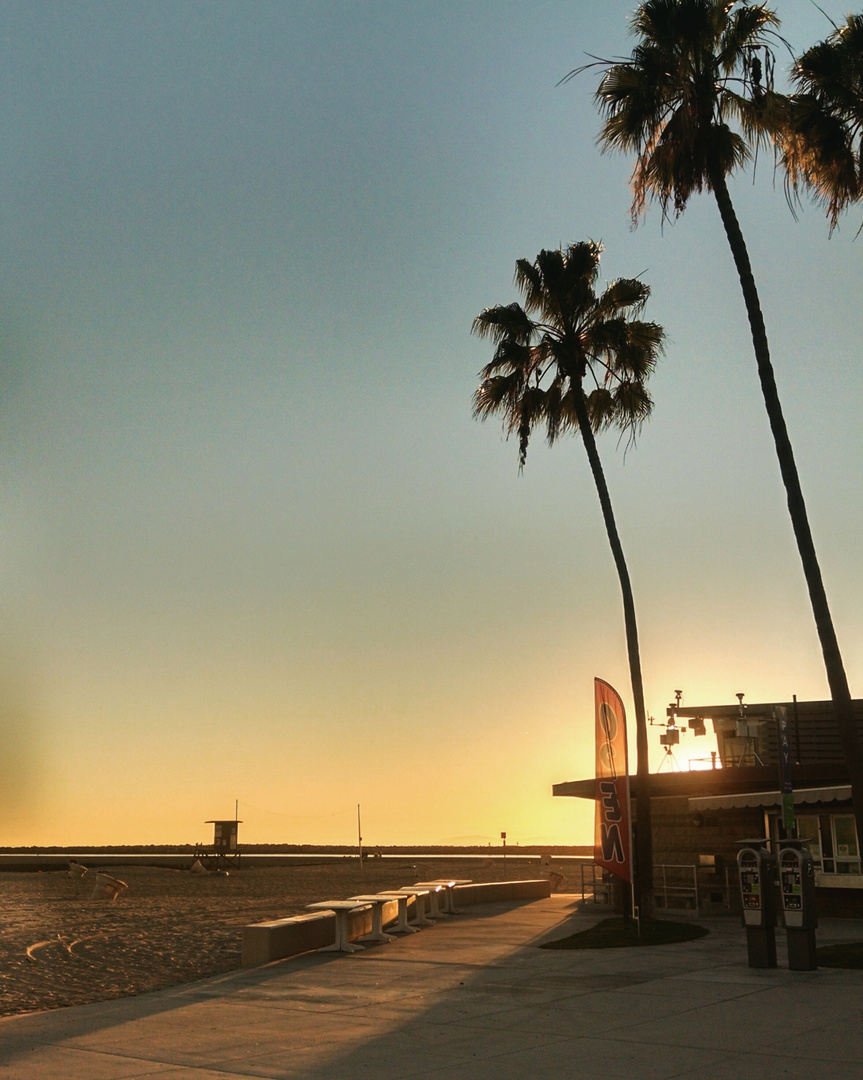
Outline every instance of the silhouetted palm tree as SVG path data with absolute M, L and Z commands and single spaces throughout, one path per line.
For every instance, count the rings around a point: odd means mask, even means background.
M 766 5 L 737 0 L 645 0 L 634 15 L 633 32 L 638 40 L 629 60 L 607 62 L 596 96 L 605 120 L 599 139 L 604 148 L 635 153 L 633 214 L 637 218 L 653 198 L 665 213 L 681 214 L 692 194 L 706 189 L 714 194 L 739 276 L 751 330 L 760 381 L 824 659 L 834 710 L 850 775 L 859 836 L 863 839 L 863 762 L 849 688 L 827 600 L 792 449 L 779 401 L 760 304 L 747 249 L 729 194 L 726 177 L 750 158 L 754 144 L 779 135 L 785 112 L 771 90 L 772 45 L 777 39 L 778 18 Z M 740 130 L 731 130 L 730 120 L 736 120 Z
M 790 101 L 788 130 L 781 142 L 782 160 L 790 187 L 796 194 L 802 186 L 808 188 L 825 207 L 832 232 L 843 210 L 863 197 L 863 15 L 850 15 L 827 39 L 813 46 L 796 60 L 792 76 L 797 92 Z
M 634 436 L 653 406 L 645 384 L 664 345 L 664 331 L 658 324 L 637 319 L 649 297 L 649 287 L 636 279 L 619 279 L 596 296 L 601 245 L 585 241 L 562 250 L 541 251 L 534 263 L 518 260 L 514 279 L 524 298 L 524 307 L 516 303 L 484 310 L 474 321 L 473 332 L 496 343 L 494 358 L 480 373 L 481 382 L 474 396 L 474 413 L 481 419 L 500 413 L 506 433 L 518 436 L 520 468 L 525 462 L 530 438 L 535 426 L 544 424 L 549 444 L 568 432 L 580 434 L 587 453 L 623 595 L 625 627 L 636 722 L 637 769 L 636 896 L 642 913 L 649 918 L 652 898 L 652 841 L 647 729 L 635 609 L 629 575 L 593 433 L 613 426 Z

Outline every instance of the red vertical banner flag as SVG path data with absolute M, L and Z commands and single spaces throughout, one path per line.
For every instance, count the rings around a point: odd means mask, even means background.
M 595 847 L 594 862 L 628 882 L 632 882 L 632 870 L 630 816 L 630 800 L 625 710 L 620 696 L 608 683 L 595 678 L 596 752 Z

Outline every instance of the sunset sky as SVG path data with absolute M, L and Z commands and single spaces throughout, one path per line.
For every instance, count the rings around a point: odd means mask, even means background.
M 587 238 L 603 241 L 605 277 L 642 275 L 654 291 L 647 315 L 665 324 L 670 344 L 651 384 L 657 409 L 633 450 L 607 435 L 600 443 L 638 606 L 648 710 L 659 720 L 677 688 L 694 703 L 827 698 L 825 675 L 764 411 L 741 296 L 714 202 L 703 195 L 672 225 L 655 208 L 631 231 L 628 159 L 598 153 L 594 72 L 557 84 L 589 55 L 625 55 L 633 0 L 428 1 L 0 0 L 0 712 L 0 845 L 194 842 L 211 836 L 206 820 L 240 813 L 244 841 L 353 843 L 359 802 L 366 844 L 443 842 L 579 843 L 591 840 L 592 806 L 550 796 L 553 783 L 592 775 L 593 676 L 612 682 L 632 709 L 619 590 L 583 448 L 573 439 L 548 450 L 537 436 L 523 474 L 497 423 L 472 420 L 471 397 L 491 346 L 469 335 L 481 308 L 514 300 L 514 260 Z M 830 239 L 822 212 L 806 204 L 794 221 L 767 156 L 731 186 L 759 284 L 776 372 L 853 696 L 863 696 L 863 470 L 859 208 Z M 776 0 L 785 35 L 797 52 L 831 32 L 827 18 L 807 0 Z M 684 736 L 678 758 L 708 756 L 713 741 Z M 841 20 L 846 2 L 819 0 L 827 15 Z

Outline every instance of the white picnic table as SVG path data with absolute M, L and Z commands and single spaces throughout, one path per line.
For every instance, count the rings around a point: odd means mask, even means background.
M 414 897 L 416 901 L 414 918 L 411 923 L 412 926 L 419 927 L 426 927 L 434 925 L 434 921 L 428 917 L 426 909 L 426 899 L 432 890 L 427 887 L 413 885 L 399 889 L 393 891 Z
M 410 895 L 404 892 L 388 891 L 377 893 L 376 895 L 384 900 L 396 900 L 398 903 L 398 917 L 395 925 L 388 928 L 391 933 L 396 933 L 411 934 L 419 932 L 417 927 L 410 924 L 407 919 L 408 905 Z
M 351 953 L 363 950 L 363 946 L 351 943 L 349 939 L 348 914 L 366 909 L 371 905 L 350 900 L 328 900 L 311 903 L 305 905 L 308 910 L 327 911 L 333 911 L 336 919 L 336 931 L 334 944 L 318 948 L 318 952 L 338 951 Z
M 455 895 L 454 890 L 456 886 L 473 884 L 472 879 L 435 879 L 437 883 L 441 884 L 446 889 L 446 905 L 445 909 L 448 914 L 457 914 L 458 912 L 455 906 Z
M 440 908 L 440 894 L 446 892 L 444 883 L 437 881 L 426 881 L 415 883 L 413 887 L 428 890 L 427 898 L 429 905 L 429 909 L 428 914 L 431 919 L 444 919 L 449 915 Z M 446 895 L 442 898 L 446 901 Z
M 371 932 L 356 939 L 361 942 L 390 942 L 396 939 L 392 935 L 384 932 L 382 925 L 382 912 L 384 904 L 391 902 L 390 898 L 381 894 L 366 894 L 348 898 L 351 902 L 366 903 L 373 905 L 372 912 L 372 928 Z

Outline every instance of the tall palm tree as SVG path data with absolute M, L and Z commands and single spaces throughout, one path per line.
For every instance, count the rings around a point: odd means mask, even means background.
M 514 278 L 525 302 L 485 309 L 473 322 L 473 332 L 496 343 L 493 360 L 482 369 L 474 401 L 474 415 L 482 419 L 500 413 L 505 431 L 518 437 L 520 468 L 524 466 L 533 427 L 544 424 L 549 444 L 570 431 L 581 435 L 587 453 L 621 587 L 637 735 L 636 836 L 636 901 L 643 916 L 650 917 L 652 898 L 652 837 L 646 716 L 634 600 L 629 575 L 594 434 L 612 426 L 634 437 L 653 405 L 645 384 L 664 345 L 664 331 L 658 324 L 637 319 L 649 298 L 649 286 L 635 279 L 618 279 L 597 296 L 601 246 L 588 240 L 562 250 L 541 251 L 534 263 L 518 260 Z
M 808 188 L 825 207 L 832 232 L 843 210 L 863 197 L 863 15 L 850 15 L 827 39 L 813 46 L 795 61 L 792 76 L 797 92 L 789 101 L 789 123 L 780 140 L 780 153 L 790 188 L 796 195 L 802 186 Z
M 780 135 L 784 111 L 770 84 L 773 45 L 778 39 L 778 17 L 766 5 L 745 0 L 647 0 L 638 7 L 631 27 L 638 40 L 629 60 L 602 62 L 605 71 L 595 97 L 605 118 L 599 139 L 603 148 L 635 153 L 633 215 L 637 220 L 650 200 L 658 202 L 664 214 L 680 215 L 692 194 L 706 189 L 714 194 L 739 277 L 750 327 L 761 386 L 821 646 L 836 719 L 850 775 L 858 835 L 863 841 L 863 760 L 849 688 L 822 579 L 794 457 L 777 390 L 762 312 L 746 245 L 729 194 L 726 177 L 747 161 L 760 141 Z M 732 130 L 728 122 L 736 121 L 739 130 Z

